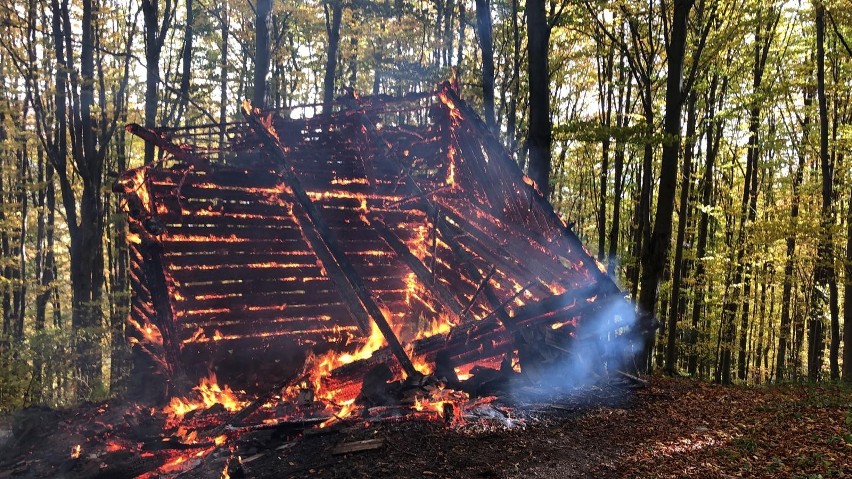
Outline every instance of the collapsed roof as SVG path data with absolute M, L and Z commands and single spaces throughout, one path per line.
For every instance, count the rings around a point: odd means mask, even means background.
M 245 109 L 246 121 L 232 124 L 150 130 L 130 124 L 128 130 L 161 149 L 161 160 L 123 173 L 116 184 L 128 216 L 132 295 L 128 334 L 135 351 L 145 356 L 159 373 L 199 377 L 214 368 L 223 382 L 249 385 L 263 382 L 264 371 L 288 361 L 296 350 L 350 349 L 366 341 L 377 327 L 388 345 L 373 356 L 411 373 L 411 358 L 433 363 L 439 355 L 453 367 L 510 354 L 531 327 L 546 332 L 548 343 L 558 344 L 584 334 L 583 321 L 613 301 L 623 301 L 623 295 L 491 133 L 448 82 L 435 91 L 398 98 L 349 96 L 338 100 L 331 112 L 306 116 L 319 105 L 282 110 Z M 608 331 L 619 327 L 619 317 L 609 317 Z

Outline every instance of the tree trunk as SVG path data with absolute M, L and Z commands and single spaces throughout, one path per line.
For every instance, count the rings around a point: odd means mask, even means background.
M 527 17 L 528 54 L 529 108 L 529 127 L 527 141 L 529 152 L 529 175 L 546 199 L 550 194 L 549 178 L 551 167 L 551 145 L 552 137 L 550 117 L 550 98 L 548 58 L 550 33 L 544 0 L 531 0 L 526 3 Z
M 776 357 L 776 380 L 784 380 L 786 376 L 786 365 L 787 349 L 790 341 L 791 319 L 791 306 L 794 275 L 800 196 L 800 187 L 802 183 L 806 159 L 806 146 L 808 142 L 810 127 L 810 110 L 813 100 L 813 96 L 809 89 L 805 89 L 804 96 L 804 117 L 801 123 L 802 137 L 798 149 L 798 164 L 793 178 L 789 233 L 786 240 L 786 255 L 781 306 L 781 313 L 778 342 Z
M 606 251 L 607 183 L 609 171 L 609 165 L 612 131 L 611 127 L 613 96 L 613 75 L 615 46 L 610 43 L 609 45 L 601 35 L 597 42 L 599 46 L 596 57 L 597 64 L 599 119 L 603 132 L 603 136 L 601 144 L 601 167 L 599 176 L 598 209 L 597 215 L 598 247 L 597 257 L 600 261 L 604 261 L 606 257 Z M 600 51 L 602 47 L 606 51 Z
M 820 224 L 820 237 L 814 274 L 814 282 L 809 305 L 809 334 L 808 377 L 812 380 L 818 380 L 821 374 L 825 344 L 824 337 L 824 311 L 827 301 L 830 309 L 832 337 L 830 355 L 832 380 L 840 376 L 837 361 L 839 346 L 839 316 L 836 290 L 837 286 L 834 269 L 833 232 L 833 166 L 830 161 L 828 145 L 829 133 L 829 123 L 825 85 L 825 6 L 818 1 L 815 5 L 816 11 L 816 30 L 817 90 L 820 132 L 819 145 L 822 202 Z
M 161 46 L 159 39 L 158 17 L 159 13 L 159 0 L 142 0 L 143 19 L 145 28 L 144 34 L 146 66 L 145 103 L 145 116 L 144 123 L 145 127 L 151 129 L 157 126 L 158 93 L 160 70 L 159 65 Z M 144 149 L 144 164 L 149 164 L 154 161 L 155 145 L 150 142 L 145 142 Z
M 510 95 L 507 116 L 507 142 L 510 153 L 514 158 L 517 153 L 517 123 L 518 97 L 520 89 L 521 45 L 521 41 L 520 26 L 518 21 L 519 9 L 519 0 L 511 0 L 512 51 L 513 53 L 511 74 Z
M 340 35 L 340 28 L 342 17 L 342 0 L 334 0 L 332 6 L 331 18 L 329 20 L 328 3 L 324 4 L 326 15 L 326 27 L 329 42 L 324 81 L 324 94 L 323 98 L 324 112 L 327 112 L 334 99 L 335 93 L 335 74 L 337 62 L 337 57 Z
M 719 86 L 719 74 L 714 72 L 711 82 L 707 102 L 707 121 L 705 162 L 703 168 L 701 202 L 702 207 L 697 236 L 696 257 L 697 264 L 695 272 L 695 295 L 691 315 L 691 329 L 688 339 L 690 354 L 687 361 L 687 371 L 694 376 L 698 371 L 698 348 L 700 325 L 700 321 L 705 304 L 705 289 L 707 285 L 706 268 L 706 259 L 710 218 L 709 209 L 712 205 L 713 181 L 713 171 L 722 133 L 722 121 L 716 118 L 716 106 L 718 101 L 725 96 L 727 81 L 723 81 L 722 90 L 717 99 L 717 93 Z
M 846 219 L 847 223 L 846 259 L 845 266 L 844 305 L 844 342 L 843 363 L 842 380 L 848 383 L 852 383 L 852 185 L 850 185 Z
M 693 5 L 692 0 L 675 0 L 667 58 L 666 107 L 664 121 L 664 131 L 666 138 L 663 147 L 657 205 L 654 225 L 650 240 L 643 249 L 642 260 L 642 274 L 638 305 L 640 313 L 639 328 L 644 332 L 646 343 L 639 362 L 641 372 L 649 370 L 651 354 L 654 346 L 654 322 L 653 315 L 657 304 L 659 283 L 665 266 L 668 262 L 670 244 L 680 145 L 680 132 L 683 98 L 682 81 L 689 13 Z
M 465 2 L 461 0 L 458 5 L 459 9 L 458 36 L 459 41 L 456 56 L 456 60 L 455 64 L 458 76 L 462 77 L 462 70 L 461 70 L 464 57 L 465 41 L 466 11 Z
M 220 6 L 221 16 L 221 38 L 222 42 L 221 49 L 220 80 L 220 105 L 219 117 L 220 129 L 220 136 L 219 141 L 220 145 L 224 145 L 226 140 L 227 124 L 227 108 L 228 96 L 227 92 L 228 78 L 228 61 L 229 47 L 228 43 L 229 37 L 229 16 L 228 1 L 226 0 Z M 224 148 L 221 148 L 219 160 L 223 161 Z
M 607 256 L 607 271 L 610 276 L 615 276 L 618 256 L 618 250 L 621 222 L 621 206 L 624 182 L 625 141 L 617 138 L 614 156 L 614 175 L 613 210 L 609 236 L 609 248 Z M 624 61 L 624 57 L 620 54 L 619 81 L 619 86 L 616 116 L 616 121 L 619 131 L 625 130 L 629 123 L 631 104 L 632 82 L 626 76 Z
M 692 183 L 691 177 L 694 152 L 694 139 L 696 127 L 696 107 L 697 99 L 694 91 L 689 94 L 687 104 L 687 131 L 684 149 L 684 156 L 678 214 L 678 229 L 675 244 L 675 251 L 674 268 L 672 276 L 671 297 L 667 331 L 666 358 L 666 370 L 673 375 L 677 369 L 677 324 L 680 312 L 682 277 L 684 269 L 684 264 L 683 256 L 686 237 L 686 226 L 688 221 L 689 201 Z
M 193 0 L 186 0 L 186 22 L 184 32 L 184 40 L 182 52 L 182 67 L 177 106 L 177 112 L 175 118 L 175 123 L 179 124 L 186 110 L 189 99 L 189 92 L 191 80 L 192 60 L 194 29 L 194 15 Z
M 258 0 L 256 7 L 255 42 L 255 67 L 253 81 L 253 87 L 252 106 L 260 108 L 265 108 L 266 104 L 266 78 L 269 72 L 270 58 L 269 20 L 272 4 L 272 0 Z
M 484 116 L 487 127 L 496 135 L 498 133 L 495 119 L 494 68 L 491 5 L 490 0 L 476 0 L 476 17 L 478 37 L 482 55 L 482 87 Z

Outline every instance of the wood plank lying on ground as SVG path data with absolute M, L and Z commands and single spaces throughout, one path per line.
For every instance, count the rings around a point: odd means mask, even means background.
M 370 439 L 366 440 L 349 442 L 345 442 L 340 444 L 332 450 L 332 455 L 339 455 L 378 449 L 382 448 L 384 445 L 384 439 Z

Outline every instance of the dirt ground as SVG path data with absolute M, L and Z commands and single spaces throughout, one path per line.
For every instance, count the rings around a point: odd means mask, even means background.
M 240 438 L 238 449 L 221 447 L 182 474 L 161 477 L 220 478 L 227 467 L 231 478 L 466 478 L 691 477 L 702 478 L 767 477 L 815 478 L 852 477 L 852 388 L 833 384 L 790 384 L 766 387 L 719 386 L 683 378 L 654 377 L 647 388 L 626 392 L 616 388 L 596 388 L 581 397 L 541 398 L 508 408 L 503 399 L 484 409 L 480 417 L 450 427 L 439 421 L 389 421 L 369 423 L 359 419 L 324 430 L 313 430 L 301 435 L 283 435 L 270 431 Z M 0 477 L 133 477 L 128 470 L 106 469 L 104 464 L 66 462 L 50 476 L 34 465 L 40 455 L 39 447 L 17 458 L 0 456 Z M 372 439 L 375 449 L 345 454 L 335 454 L 336 447 Z
M 627 400 L 587 409 L 582 405 L 552 405 L 539 408 L 541 419 L 522 428 L 479 430 L 475 427 L 447 428 L 437 423 L 418 422 L 361 426 L 337 433 L 301 438 L 242 465 L 245 477 L 270 478 L 482 478 L 669 477 L 728 478 L 732 477 L 803 478 L 852 477 L 852 389 L 832 384 L 795 384 L 766 387 L 719 386 L 687 379 L 655 377 L 649 387 L 637 391 Z M 384 446 L 376 450 L 336 456 L 330 453 L 340 443 L 377 438 L 384 439 Z

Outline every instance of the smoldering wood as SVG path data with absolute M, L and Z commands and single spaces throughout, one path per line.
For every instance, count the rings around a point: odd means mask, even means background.
M 386 334 L 391 328 L 380 309 L 390 311 L 397 327 L 412 327 L 417 314 L 449 314 L 450 333 L 417 340 L 384 334 L 394 346 L 376 351 L 373 359 L 334 370 L 328 383 L 358 391 L 357 381 L 374 365 L 385 361 L 395 373 L 409 361 L 401 343 L 405 342 L 414 354 L 434 363 L 440 354 L 445 369 L 513 353 L 517 328 L 562 325 L 563 331 L 587 334 L 584 322 L 606 310 L 621 294 L 550 205 L 524 178 L 511 157 L 451 87 L 445 83 L 435 91 L 399 97 L 340 97 L 332 113 L 294 121 L 288 117 L 289 109 L 249 111 L 245 121 L 228 124 L 222 137 L 220 124 L 179 129 L 131 127 L 127 129 L 169 153 L 164 161 L 124 173 L 114 187 L 125 197 L 132 223 L 162 225 L 159 236 L 137 227 L 140 244 L 160 247 L 160 270 L 170 278 L 163 296 L 142 269 L 152 267 L 142 258 L 132 259 L 130 275 L 136 300 L 131 313 L 135 321 L 165 329 L 162 347 L 139 341 L 137 348 L 155 356 L 169 348 L 177 352 L 156 364 L 215 365 L 229 349 L 258 354 L 289 348 L 350 349 L 363 343 L 375 317 Z M 404 122 L 419 110 L 428 113 L 429 124 L 413 126 Z M 173 312 L 171 319 L 151 303 L 158 293 Z M 423 298 L 408 297 L 406 282 L 412 275 Z M 131 188 L 127 180 L 141 177 L 147 188 Z M 454 170 L 455 183 L 446 182 Z

